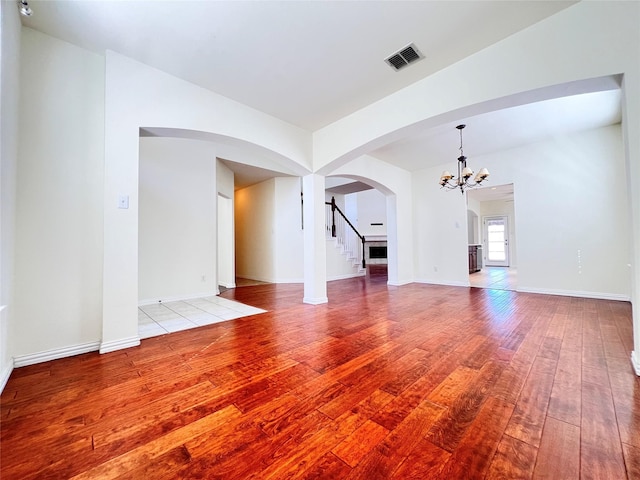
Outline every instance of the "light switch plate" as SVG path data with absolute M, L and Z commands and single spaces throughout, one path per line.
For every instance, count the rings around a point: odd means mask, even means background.
M 128 209 L 129 207 L 129 196 L 127 195 L 119 195 L 118 200 L 118 208 L 121 209 Z

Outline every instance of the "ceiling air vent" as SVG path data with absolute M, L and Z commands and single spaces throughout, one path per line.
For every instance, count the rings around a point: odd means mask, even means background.
M 385 59 L 385 62 L 390 65 L 393 69 L 397 71 L 401 69 L 414 62 L 424 58 L 424 56 L 417 48 L 413 43 L 411 43 L 397 52 Z

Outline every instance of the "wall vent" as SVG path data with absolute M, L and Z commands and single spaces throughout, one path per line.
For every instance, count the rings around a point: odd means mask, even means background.
M 414 62 L 424 58 L 424 56 L 417 48 L 413 43 L 411 43 L 400 50 L 391 55 L 384 60 L 392 68 L 397 71 L 405 67 Z

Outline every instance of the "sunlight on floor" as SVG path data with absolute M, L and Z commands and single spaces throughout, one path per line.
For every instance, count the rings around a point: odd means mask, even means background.
M 484 266 L 481 271 L 470 274 L 469 277 L 470 285 L 474 287 L 495 289 L 502 290 L 516 290 L 517 284 L 517 271 L 515 268 L 503 267 L 488 267 Z

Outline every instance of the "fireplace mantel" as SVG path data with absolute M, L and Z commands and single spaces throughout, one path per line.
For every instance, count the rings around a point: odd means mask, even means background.
M 379 242 L 381 241 L 386 242 L 387 240 L 387 235 L 364 235 L 365 239 L 365 242 Z

